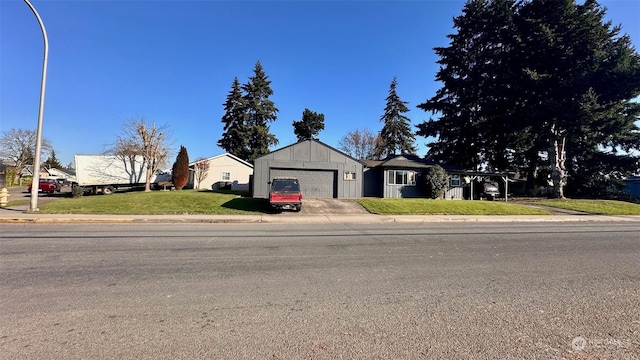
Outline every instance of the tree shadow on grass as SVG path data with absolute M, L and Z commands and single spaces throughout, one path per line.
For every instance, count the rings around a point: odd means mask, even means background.
M 250 198 L 235 198 L 222 204 L 221 207 L 231 209 L 245 211 L 255 212 L 270 213 L 271 211 L 268 199 Z

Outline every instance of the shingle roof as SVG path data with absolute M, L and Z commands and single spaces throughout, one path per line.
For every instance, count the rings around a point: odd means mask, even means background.
M 269 153 L 260 157 L 258 157 L 258 159 L 262 157 L 269 156 L 271 153 L 280 151 L 304 142 L 313 142 L 317 143 L 349 158 L 357 162 L 359 162 L 364 164 L 364 160 L 360 160 L 355 158 L 348 154 L 325 143 L 317 139 L 310 139 L 306 140 L 302 140 L 292 144 L 283 147 L 272 151 Z
M 189 166 L 194 166 L 196 162 L 204 160 L 209 161 L 215 160 L 215 159 L 227 156 L 239 162 L 240 163 L 252 168 L 253 168 L 253 165 L 229 153 L 225 153 L 218 155 L 214 156 L 204 159 L 195 161 L 190 163 Z
M 438 165 L 447 170 L 462 170 L 455 166 L 435 162 L 421 158 L 416 155 L 410 155 L 406 154 L 404 155 L 393 155 L 383 160 L 364 160 L 363 162 L 368 168 L 381 167 L 386 168 L 390 167 L 399 168 L 429 168 Z

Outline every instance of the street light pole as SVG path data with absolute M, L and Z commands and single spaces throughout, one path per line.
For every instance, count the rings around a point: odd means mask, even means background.
M 45 27 L 40 16 L 29 0 L 24 0 L 36 17 L 41 29 L 44 41 L 44 52 L 41 84 L 39 110 L 36 137 L 36 144 L 33 168 L 33 175 L 30 206 L 30 211 L 38 211 L 38 206 L 37 208 L 39 185 L 40 173 L 40 157 L 42 142 L 42 128 L 44 107 L 48 54 L 48 39 Z

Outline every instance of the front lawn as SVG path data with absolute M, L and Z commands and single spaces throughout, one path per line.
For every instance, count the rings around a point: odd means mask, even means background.
M 640 204 L 635 204 L 627 202 L 610 200 L 573 200 L 567 199 L 563 200 L 559 199 L 557 200 L 546 200 L 536 201 L 535 204 L 559 208 L 576 211 L 584 212 L 592 214 L 605 215 L 640 215 Z
M 454 215 L 550 215 L 552 212 L 525 206 L 495 201 L 473 201 L 449 200 L 408 199 L 361 199 L 357 201 L 370 212 L 375 214 L 386 215 L 425 215 L 429 214 Z
M 61 198 L 39 204 L 40 214 L 98 214 L 133 215 L 210 214 L 214 215 L 259 214 L 271 212 L 267 199 L 257 199 L 209 191 L 183 190 L 181 191 L 163 191 L 118 193 L 111 195 L 94 195 L 77 198 Z M 437 200 L 421 199 L 360 199 L 356 200 L 371 213 L 385 215 L 550 215 L 550 211 L 510 202 L 490 201 Z M 640 215 L 640 205 L 620 201 L 598 200 L 542 200 L 529 203 L 536 205 L 548 206 L 601 215 Z M 26 199 L 11 201 L 9 205 L 17 206 L 19 202 L 29 203 Z
M 124 215 L 128 214 L 137 215 L 148 214 L 152 215 L 173 214 L 212 214 L 223 215 L 264 213 L 269 211 L 268 202 L 264 199 L 244 198 L 231 194 L 222 194 L 209 191 L 183 190 L 179 191 L 163 191 L 118 193 L 111 195 L 94 195 L 77 198 L 66 198 L 48 202 L 39 206 L 40 213 L 59 214 L 109 214 Z

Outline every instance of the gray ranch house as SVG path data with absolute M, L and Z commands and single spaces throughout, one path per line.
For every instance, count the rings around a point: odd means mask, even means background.
M 253 197 L 260 198 L 269 198 L 269 182 L 275 177 L 298 177 L 303 195 L 308 198 L 358 198 L 367 197 L 390 198 L 417 198 L 426 197 L 419 183 L 424 172 L 427 168 L 439 165 L 449 174 L 449 187 L 443 196 L 447 200 L 468 198 L 472 181 L 499 175 L 485 173 L 469 172 L 451 165 L 434 163 L 414 155 L 395 155 L 383 160 L 358 160 L 316 139 L 299 142 L 274 151 L 254 160 Z
M 260 198 L 269 198 L 269 182 L 275 177 L 285 176 L 299 178 L 301 190 L 305 197 L 312 198 L 361 198 L 363 186 L 363 163 L 354 158 L 317 140 L 313 139 L 299 142 L 277 150 L 254 160 L 253 197 Z
M 463 170 L 459 168 L 445 164 L 438 164 L 421 158 L 415 155 L 395 155 L 383 160 L 363 160 L 364 167 L 364 189 L 363 193 L 365 197 L 398 198 L 411 198 L 424 197 L 425 195 L 419 183 L 424 172 L 427 168 L 439 165 L 449 174 L 450 181 L 449 188 L 445 194 L 445 199 L 463 199 L 463 193 L 464 183 L 461 176 Z

